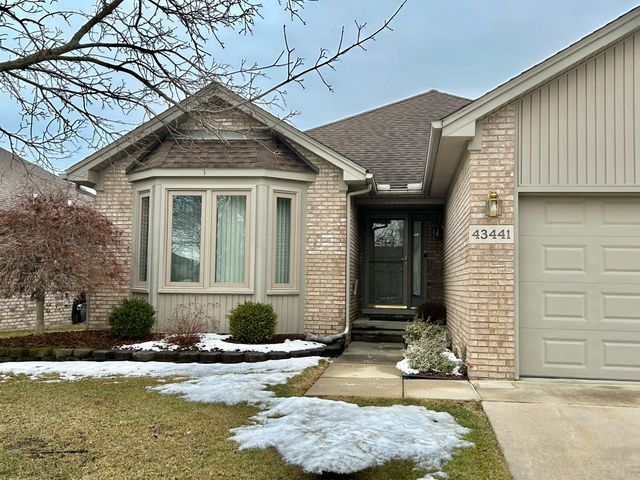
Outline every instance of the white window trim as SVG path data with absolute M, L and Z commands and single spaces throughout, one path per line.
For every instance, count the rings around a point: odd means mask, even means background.
M 207 206 L 207 191 L 199 189 L 195 190 L 184 189 L 180 190 L 168 190 L 166 196 L 166 214 L 165 218 L 166 224 L 165 257 L 164 255 L 165 285 L 167 288 L 176 287 L 190 291 L 204 288 L 204 274 L 206 258 L 205 244 L 204 240 L 206 236 L 206 226 L 205 222 L 206 218 L 205 214 Z M 176 196 L 201 196 L 200 243 L 200 261 L 199 282 L 171 282 L 171 261 L 172 239 L 173 198 Z
M 271 228 L 269 243 L 271 260 L 269 271 L 269 290 L 267 294 L 279 295 L 286 294 L 299 294 L 297 273 L 299 268 L 298 253 L 298 245 L 300 236 L 298 219 L 299 205 L 299 192 L 289 190 L 273 189 L 271 193 L 271 206 L 270 210 Z M 289 283 L 285 284 L 275 282 L 276 267 L 276 237 L 277 215 L 277 198 L 287 198 L 291 199 L 291 214 L 290 263 L 290 268 Z

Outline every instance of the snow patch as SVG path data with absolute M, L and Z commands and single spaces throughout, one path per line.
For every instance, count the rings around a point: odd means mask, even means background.
M 282 343 L 272 344 L 240 344 L 224 341 L 232 337 L 229 335 L 225 335 L 208 333 L 200 334 L 201 341 L 197 345 L 197 349 L 201 351 L 246 351 L 267 353 L 273 351 L 279 351 L 288 352 L 319 348 L 324 347 L 324 344 L 301 340 L 286 340 Z M 116 349 L 123 350 L 146 351 L 174 351 L 178 349 L 178 346 L 164 339 L 157 341 L 150 341 L 118 346 Z
M 363 407 L 346 402 L 307 397 L 275 398 L 268 403 L 268 408 L 251 418 L 256 424 L 233 429 L 231 439 L 240 444 L 240 449 L 275 447 L 286 462 L 301 466 L 305 472 L 312 473 L 332 472 L 342 474 L 352 473 L 368 468 L 382 465 L 391 460 L 402 459 L 414 461 L 417 469 L 436 471 L 453 458 L 454 449 L 473 445 L 461 437 L 470 431 L 459 425 L 451 415 L 445 412 L 435 412 L 419 406 Z
M 114 361 L 98 362 L 86 361 L 64 362 L 8 362 L 0 364 L 0 373 L 7 375 L 28 375 L 32 380 L 57 374 L 62 380 L 77 380 L 85 378 L 100 378 L 120 376 L 129 377 L 185 377 L 189 379 L 196 379 L 210 377 L 221 378 L 226 375 L 239 374 L 254 374 L 287 373 L 289 377 L 294 376 L 309 367 L 317 365 L 322 358 L 316 356 L 279 360 L 271 360 L 262 362 L 229 364 L 217 364 L 150 362 Z

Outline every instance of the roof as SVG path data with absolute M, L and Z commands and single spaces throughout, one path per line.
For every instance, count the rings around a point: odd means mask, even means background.
M 431 130 L 431 122 L 439 119 L 469 104 L 472 100 L 434 90 L 430 91 L 340 120 L 308 130 L 309 135 L 368 169 L 375 177 L 377 184 L 388 184 L 392 187 L 401 188 L 411 183 L 422 183 Z
M 343 173 L 343 180 L 348 183 L 365 183 L 370 176 L 365 168 L 348 158 L 330 148 L 225 87 L 213 81 L 210 85 L 192 95 L 179 104 L 173 106 L 106 146 L 68 168 L 65 173 L 68 179 L 77 183 L 92 186 L 97 182 L 96 172 L 108 166 L 114 158 L 127 153 L 145 141 L 154 140 L 168 132 L 167 126 L 179 123 L 185 116 L 187 111 L 196 111 L 199 105 L 216 98 L 228 103 L 240 111 L 248 115 L 272 130 L 284 139 L 325 160 L 341 169 Z
M 35 193 L 39 191 L 64 190 L 77 194 L 77 191 L 74 184 L 65 180 L 54 174 L 36 165 L 27 161 L 4 149 L 0 148 L 0 209 L 9 207 L 17 197 L 24 194 Z M 87 193 L 88 198 L 93 196 Z
M 314 173 L 313 168 L 300 158 L 281 142 L 274 139 L 262 140 L 230 140 L 226 142 L 218 140 L 188 140 L 168 139 L 158 144 L 156 148 L 139 159 L 128 169 L 128 173 L 139 172 L 157 168 L 257 168 L 307 173 Z

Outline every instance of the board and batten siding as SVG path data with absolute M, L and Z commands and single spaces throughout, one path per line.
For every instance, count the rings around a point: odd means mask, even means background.
M 207 331 L 223 333 L 229 333 L 229 326 L 227 318 L 227 313 L 237 305 L 249 301 L 255 301 L 254 295 L 218 294 L 197 294 L 159 293 L 158 299 L 156 331 L 161 332 L 167 331 L 170 327 L 171 316 L 181 311 L 193 313 L 197 311 L 202 311 L 207 322 Z M 266 303 L 272 304 L 278 316 L 277 332 L 282 333 L 303 333 L 303 323 L 300 317 L 300 295 L 273 295 L 267 297 Z
M 627 187 L 640 184 L 640 33 L 635 33 L 564 74 L 556 78 L 517 101 L 519 108 L 519 184 L 523 187 Z

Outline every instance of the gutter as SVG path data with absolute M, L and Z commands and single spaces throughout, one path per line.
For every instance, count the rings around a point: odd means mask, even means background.
M 439 148 L 442 135 L 443 125 L 443 121 L 433 121 L 431 124 L 429 147 L 427 154 L 427 156 L 423 181 L 424 190 L 425 194 L 429 194 L 431 188 L 437 155 Z
M 352 219 L 351 210 L 351 201 L 352 197 L 363 195 L 368 193 L 372 190 L 374 183 L 372 174 L 368 173 L 366 175 L 368 186 L 364 189 L 347 193 L 347 220 L 346 257 L 345 288 L 346 292 L 345 299 L 345 330 L 341 333 L 324 336 L 312 334 L 307 334 L 306 340 L 329 344 L 347 337 L 351 329 L 350 314 L 350 303 L 351 295 L 350 282 L 351 266 L 350 268 L 351 252 L 350 248 L 351 242 L 351 223 Z

